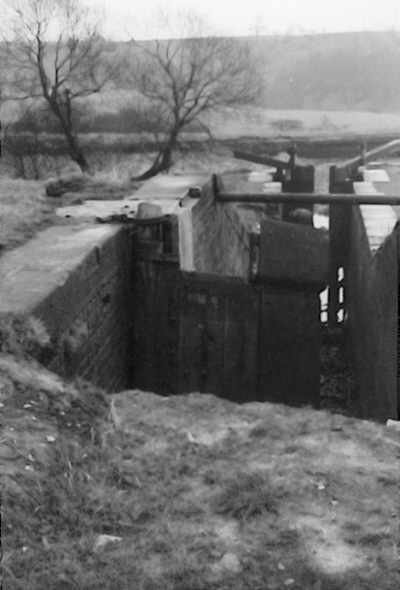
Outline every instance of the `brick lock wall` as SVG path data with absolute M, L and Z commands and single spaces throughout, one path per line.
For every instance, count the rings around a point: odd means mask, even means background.
M 375 253 L 371 251 L 360 208 L 355 206 L 352 211 L 350 252 L 346 278 L 346 298 L 350 327 L 352 354 L 355 373 L 356 389 L 354 402 L 355 410 L 360 417 L 384 421 L 389 418 L 398 419 L 397 382 L 397 344 L 398 312 L 397 308 L 398 226 Z
M 121 228 L 111 239 L 91 251 L 81 265 L 77 267 L 71 277 L 66 293 L 55 294 L 41 306 L 43 319 L 47 324 L 52 323 L 51 315 L 59 305 L 58 298 L 63 298 L 62 312 L 65 318 L 58 327 L 54 358 L 48 363 L 48 368 L 66 377 L 78 375 L 111 392 L 121 390 L 129 384 L 130 364 L 129 344 L 130 340 L 129 327 L 130 316 L 128 312 L 129 292 L 129 265 L 126 232 Z M 67 295 L 72 292 L 72 297 L 67 299 Z
M 1 262 L 3 302 L 0 306 L 2 312 L 30 314 L 41 319 L 46 326 L 52 341 L 52 349 L 44 351 L 39 360 L 51 370 L 68 379 L 77 376 L 87 379 L 111 392 L 126 388 L 130 383 L 132 357 L 130 348 L 132 315 L 130 311 L 131 272 L 132 258 L 129 249 L 128 231 L 125 227 L 100 225 L 99 226 L 55 227 L 43 232 L 28 244 L 7 254 Z

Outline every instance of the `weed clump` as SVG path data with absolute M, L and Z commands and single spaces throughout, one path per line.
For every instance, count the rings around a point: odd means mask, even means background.
M 214 508 L 217 513 L 225 516 L 234 518 L 240 521 L 244 521 L 249 519 L 254 516 L 260 515 L 266 512 L 277 513 L 277 496 L 269 476 L 258 473 L 245 473 L 239 472 L 233 477 L 229 478 L 221 484 L 221 489 L 216 496 L 214 500 Z
M 0 352 L 4 354 L 13 355 L 20 359 L 33 356 L 42 349 L 51 347 L 50 338 L 45 325 L 41 320 L 32 316 L 25 316 L 21 314 L 16 314 L 4 313 L 0 315 L 0 331 L 1 335 L 0 346 Z

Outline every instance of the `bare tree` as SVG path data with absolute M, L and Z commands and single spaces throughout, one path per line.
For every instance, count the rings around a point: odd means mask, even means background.
M 262 94 L 263 90 L 262 70 L 245 42 L 239 39 L 211 36 L 203 37 L 197 35 L 179 39 L 141 43 L 131 40 L 136 51 L 131 62 L 131 83 L 139 94 L 143 124 L 148 129 L 150 125 L 158 148 L 157 154 L 151 166 L 139 179 L 146 179 L 169 169 L 172 164 L 173 153 L 179 145 L 179 140 L 182 130 L 195 123 L 209 133 L 204 117 L 208 113 L 240 108 L 255 104 Z
M 41 161 L 38 119 L 38 113 L 28 103 L 18 103 L 18 121 L 13 125 L 7 124 L 3 124 L 3 135 L 2 140 L 7 149 L 3 153 L 6 162 L 17 176 L 24 179 L 31 178 L 40 179 L 40 159 Z M 15 125 L 23 131 L 18 133 L 13 132 Z
M 89 165 L 78 138 L 75 113 L 83 99 L 102 90 L 115 74 L 117 65 L 108 56 L 105 42 L 98 34 L 99 22 L 93 20 L 87 10 L 80 5 L 78 0 L 9 0 L 8 4 L 12 35 L 3 46 L 4 67 L 2 85 L 6 97 L 20 100 L 43 99 L 51 112 L 57 119 L 61 131 L 65 136 L 70 157 L 78 164 L 82 171 L 89 171 Z

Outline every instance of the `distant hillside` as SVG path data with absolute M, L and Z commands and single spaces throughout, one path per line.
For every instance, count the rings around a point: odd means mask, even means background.
M 391 112 L 400 112 L 400 31 L 321 34 L 296 36 L 256 36 L 243 38 L 251 45 L 263 64 L 266 83 L 265 96 L 263 106 L 268 109 L 288 109 Z M 152 41 L 143 43 L 151 45 Z
M 279 37 L 255 37 L 247 39 L 264 59 L 267 85 L 264 104 L 265 108 L 290 109 L 394 112 L 400 112 L 400 32 L 368 32 Z
M 265 94 L 261 107 L 270 110 L 347 111 L 367 111 L 375 113 L 400 113 L 400 32 L 389 31 L 383 32 L 341 33 L 295 36 L 257 36 L 245 38 L 260 58 L 265 78 Z M 135 91 L 118 91 L 92 98 L 92 104 L 97 106 L 96 111 L 111 110 L 116 111 L 132 103 Z M 106 50 L 116 60 L 121 59 L 132 46 L 128 43 L 106 41 Z M 2 110 L 2 122 L 15 118 L 15 105 L 7 104 Z M 145 41 L 143 45 L 152 45 L 155 41 Z M 3 49 L 0 42 L 0 54 Z

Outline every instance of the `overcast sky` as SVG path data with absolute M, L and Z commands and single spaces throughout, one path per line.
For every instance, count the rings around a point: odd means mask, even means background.
M 161 10 L 172 14 L 181 10 L 193 12 L 206 19 L 210 26 L 217 34 L 240 35 L 264 35 L 280 33 L 341 32 L 352 31 L 400 30 L 400 0 L 85 0 L 85 4 L 103 9 L 106 16 L 104 32 L 108 38 L 125 39 L 133 36 L 137 39 L 146 39 L 163 36 L 155 22 Z

